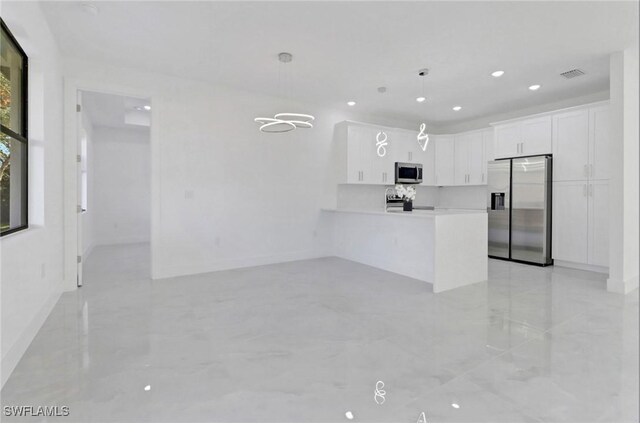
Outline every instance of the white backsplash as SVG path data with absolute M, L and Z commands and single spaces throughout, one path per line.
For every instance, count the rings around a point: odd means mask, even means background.
M 374 185 L 339 184 L 338 187 L 337 207 L 341 209 L 377 209 L 382 210 L 385 204 L 384 195 L 387 186 Z M 438 188 L 434 187 L 426 187 L 418 186 L 414 203 L 417 206 L 435 206 Z
M 486 209 L 487 201 L 486 186 L 435 187 L 418 186 L 414 206 L 432 206 L 444 208 L 455 208 Z M 337 192 L 337 207 L 341 209 L 384 209 L 384 193 L 387 186 L 371 185 L 339 184 Z

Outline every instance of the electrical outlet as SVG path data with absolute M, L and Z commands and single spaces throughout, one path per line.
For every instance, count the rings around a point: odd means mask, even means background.
M 194 191 L 192 190 L 185 190 L 185 195 L 184 193 L 185 199 L 193 199 L 194 195 Z

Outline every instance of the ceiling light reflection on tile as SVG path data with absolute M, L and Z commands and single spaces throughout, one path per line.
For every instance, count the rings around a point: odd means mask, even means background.
M 460 106 L 455 106 L 451 109 L 455 111 L 459 111 L 463 108 Z
M 538 90 L 541 86 L 542 85 L 536 84 L 532 85 L 527 88 L 532 91 L 534 91 Z
M 492 76 L 496 78 L 500 77 L 504 75 L 504 71 L 499 70 L 491 73 Z

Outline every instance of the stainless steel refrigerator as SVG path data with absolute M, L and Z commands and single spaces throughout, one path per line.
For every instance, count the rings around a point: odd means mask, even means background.
M 552 165 L 552 156 L 535 156 L 529 157 L 497 160 L 488 163 L 488 238 L 489 242 L 488 250 L 491 257 L 546 266 L 553 263 L 551 252 Z

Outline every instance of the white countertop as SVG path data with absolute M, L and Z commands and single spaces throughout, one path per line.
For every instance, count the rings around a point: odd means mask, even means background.
M 382 210 L 368 209 L 345 209 L 323 208 L 322 211 L 333 212 L 347 213 L 368 214 L 390 216 L 395 216 L 419 218 L 432 218 L 438 216 L 469 214 L 486 214 L 486 211 L 477 209 L 457 209 L 437 208 L 434 210 L 425 210 L 415 209 L 410 212 L 404 212 L 399 207 L 397 211 L 392 211 L 386 212 Z

